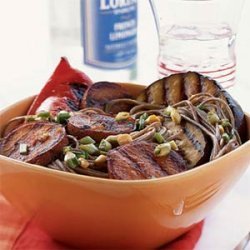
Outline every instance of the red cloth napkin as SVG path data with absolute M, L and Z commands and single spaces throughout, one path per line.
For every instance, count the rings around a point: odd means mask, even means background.
M 69 247 L 55 241 L 48 235 L 43 231 L 37 227 L 31 222 L 22 218 L 8 202 L 0 195 L 0 249 L 3 250 L 17 249 L 34 250 L 58 250 L 69 249 Z M 161 248 L 165 250 L 193 250 L 202 233 L 203 221 L 198 223 L 194 228 L 174 241 Z

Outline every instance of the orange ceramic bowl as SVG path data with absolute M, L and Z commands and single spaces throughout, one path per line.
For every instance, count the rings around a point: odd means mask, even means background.
M 12 205 L 18 209 L 22 214 L 33 219 L 42 228 L 50 234 L 53 238 L 77 247 L 100 248 L 108 247 L 119 248 L 149 248 L 158 247 L 178 237 L 207 216 L 210 211 L 216 206 L 248 167 L 250 160 L 250 141 L 248 140 L 245 144 L 228 154 L 218 159 L 186 172 L 171 176 L 157 179 L 133 181 L 109 180 L 67 173 L 21 162 L 0 155 L 0 176 L 1 180 L 0 191 Z M 1 122 L 0 133 L 9 119 L 25 113 L 33 98 L 28 98 L 9 107 L 1 112 Z M 247 115 L 248 130 L 250 130 L 250 117 Z

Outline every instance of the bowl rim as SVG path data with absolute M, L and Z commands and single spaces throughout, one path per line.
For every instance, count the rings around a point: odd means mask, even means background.
M 229 153 L 218 158 L 212 161 L 207 162 L 192 169 L 187 170 L 176 174 L 163 177 L 149 179 L 137 180 L 123 180 L 109 179 L 78 174 L 74 174 L 67 172 L 57 170 L 48 168 L 44 166 L 33 164 L 28 163 L 20 161 L 1 155 L 0 156 L 0 163 L 3 159 L 3 161 L 12 162 L 16 164 L 34 171 L 38 172 L 42 172 L 46 174 L 53 175 L 60 177 L 64 177 L 72 179 L 98 183 L 106 184 L 108 183 L 118 185 L 136 185 L 159 184 L 163 182 L 171 182 L 176 181 L 176 179 L 184 178 L 188 175 L 196 175 L 198 172 L 211 167 L 217 163 L 235 155 L 240 151 L 248 148 L 248 146 L 250 150 L 250 134 L 248 134 L 249 139 L 245 142 L 239 147 Z M 0 118 L 2 114 L 26 101 L 34 99 L 36 95 L 34 95 L 22 99 L 6 107 L 0 111 Z M 248 112 L 244 112 L 246 118 L 250 123 L 250 115 Z

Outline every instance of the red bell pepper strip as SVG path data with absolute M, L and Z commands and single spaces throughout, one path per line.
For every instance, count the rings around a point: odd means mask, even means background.
M 60 62 L 51 77 L 41 91 L 39 95 L 37 95 L 35 99 L 31 105 L 27 113 L 28 115 L 32 115 L 37 113 L 40 111 L 48 111 L 55 115 L 61 110 L 72 111 L 79 110 L 82 97 L 84 93 L 87 89 L 92 83 L 89 77 L 82 72 L 78 70 L 71 67 L 67 59 L 62 57 Z

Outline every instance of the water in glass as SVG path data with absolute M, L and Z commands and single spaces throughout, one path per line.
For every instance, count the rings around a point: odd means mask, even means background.
M 221 24 L 221 25 L 201 27 L 192 25 L 190 26 L 179 25 L 165 26 L 160 28 L 160 51 L 158 64 L 160 77 L 166 76 L 174 73 L 186 71 L 196 71 L 211 77 L 221 83 L 226 87 L 233 84 L 235 76 L 236 66 L 236 60 L 234 47 L 235 45 L 235 36 L 229 26 Z

